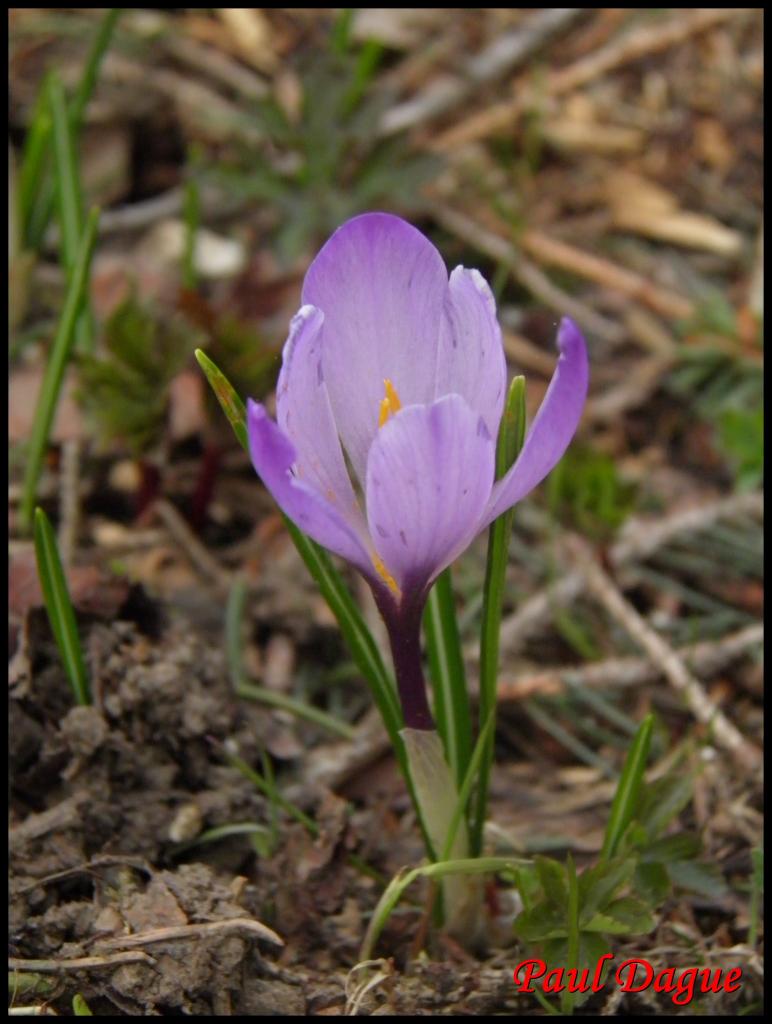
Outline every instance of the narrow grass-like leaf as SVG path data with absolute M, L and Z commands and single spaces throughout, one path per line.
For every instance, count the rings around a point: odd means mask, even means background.
M 246 407 L 225 376 L 211 359 L 200 349 L 195 349 L 195 356 L 211 387 L 239 442 L 244 449 L 249 453 L 249 446 L 246 422 Z
M 91 259 L 96 237 L 99 211 L 94 208 L 88 217 L 71 277 L 68 285 L 63 308 L 47 364 L 35 412 L 27 457 L 20 510 L 21 526 L 26 529 L 31 525 L 32 512 L 34 507 L 37 483 L 62 384 L 65 369 L 71 350 L 76 320 L 88 285 Z
M 471 749 L 471 712 L 454 602 L 450 569 L 446 569 L 438 578 L 431 590 L 424 615 L 424 627 L 431 674 L 435 716 L 438 731 L 443 742 L 448 762 L 458 785 L 462 783 L 468 768 Z
M 319 828 L 315 822 L 299 808 L 280 794 L 272 778 L 270 782 L 238 755 L 226 752 L 225 756 L 229 763 L 239 771 L 275 804 L 279 806 L 289 815 L 302 825 L 315 837 L 319 835 Z
M 271 846 L 274 837 L 271 829 L 264 825 L 254 822 L 237 822 L 213 827 L 202 832 L 194 838 L 183 842 L 174 848 L 174 855 L 176 856 L 195 848 L 235 836 L 244 835 L 252 837 L 257 837 L 267 845 Z
M 102 61 L 109 46 L 118 20 L 123 13 L 123 9 L 118 8 L 107 10 L 100 23 L 89 50 L 80 79 L 70 104 L 70 114 L 72 130 L 77 134 L 80 130 L 84 114 L 95 87 Z
M 410 885 L 419 878 L 423 877 L 434 880 L 456 874 L 463 875 L 492 874 L 530 862 L 524 859 L 512 857 L 478 857 L 478 858 L 436 862 L 411 869 L 402 869 L 391 881 L 381 897 L 374 911 L 359 954 L 360 961 L 371 958 L 377 942 L 391 914 Z
M 36 202 L 39 197 L 40 186 L 50 149 L 52 126 L 49 99 L 49 74 L 44 79 L 36 100 L 33 114 L 26 135 L 19 174 L 19 192 L 18 205 L 19 215 L 22 226 L 22 237 L 27 248 L 35 248 L 31 238 L 32 230 L 31 223 Z
M 48 87 L 53 129 L 54 169 L 60 228 L 60 261 L 66 270 L 68 279 L 72 277 L 78 253 L 83 226 L 83 202 L 77 151 L 77 138 L 72 128 L 63 86 L 58 75 L 54 73 L 49 78 Z M 76 342 L 81 350 L 92 351 L 94 343 L 94 329 L 87 292 L 76 322 Z
M 452 850 L 458 828 L 465 813 L 469 799 L 494 722 L 494 716 L 492 712 L 479 734 L 474 750 L 470 758 L 466 773 L 459 791 L 456 808 L 450 822 L 446 839 L 441 854 L 440 860 L 447 860 Z
M 41 149 L 38 158 L 34 161 L 27 162 L 27 146 L 25 142 L 25 197 L 27 202 L 24 208 L 25 238 L 28 248 L 35 250 L 39 248 L 53 212 L 55 190 L 47 159 L 50 149 L 52 127 L 49 109 L 48 84 L 45 80 L 38 100 L 46 112 L 47 123 L 44 134 L 34 144 Z M 94 89 L 102 61 L 109 45 L 118 19 L 122 13 L 122 9 L 109 9 L 100 23 L 86 59 L 80 80 L 69 104 L 68 116 L 71 136 L 75 145 L 79 136 L 85 111 Z M 35 127 L 34 119 L 30 131 Z
M 603 863 L 615 855 L 620 841 L 635 813 L 649 751 L 654 720 L 653 715 L 646 715 L 631 743 L 612 803 L 599 861 Z
M 71 130 L 64 87 L 58 74 L 51 73 L 48 83 L 48 88 L 53 130 L 54 159 L 61 239 L 60 244 L 63 264 L 70 273 L 76 260 L 80 240 L 83 204 L 75 142 Z
M 508 544 L 514 513 L 510 509 L 497 519 L 490 527 L 484 588 L 480 640 L 479 723 L 486 723 L 491 713 L 495 716 L 501 610 L 508 553 Z M 519 376 L 512 381 L 504 408 L 497 445 L 496 460 L 497 478 L 501 478 L 514 463 L 524 443 L 526 420 L 525 395 L 525 377 Z M 488 787 L 494 749 L 495 725 L 488 739 L 481 764 L 470 838 L 471 853 L 480 855 L 487 804 Z
M 353 739 L 356 734 L 355 729 L 347 723 L 306 702 L 243 680 L 236 691 L 237 695 L 287 712 L 299 718 L 317 725 L 331 733 L 345 739 Z
M 42 508 L 36 508 L 34 538 L 38 573 L 48 616 L 66 672 L 76 700 L 79 705 L 87 705 L 91 703 L 88 678 L 79 637 L 75 615 L 58 551 L 54 531 Z
M 243 617 L 247 594 L 246 580 L 241 576 L 236 576 L 229 590 L 226 606 L 225 627 L 226 653 L 231 687 L 236 692 L 243 681 L 243 658 L 242 629 Z

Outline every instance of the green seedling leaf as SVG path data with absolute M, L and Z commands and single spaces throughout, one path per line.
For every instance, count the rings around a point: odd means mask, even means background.
M 511 509 L 496 520 L 490 528 L 488 545 L 480 637 L 479 721 L 481 725 L 494 715 L 494 727 L 483 754 L 470 835 L 470 849 L 473 854 L 480 854 L 486 813 L 489 782 L 494 750 L 496 694 L 499 654 L 499 637 L 509 539 L 512 530 L 513 514 Z M 506 400 L 497 442 L 496 461 L 496 476 L 500 479 L 514 463 L 523 446 L 526 426 L 525 377 L 519 376 L 513 379 Z
M 654 719 L 650 714 L 645 718 L 632 741 L 617 787 L 612 804 L 601 853 L 601 863 L 614 856 L 624 833 L 636 813 L 643 777 L 648 756 Z
M 668 864 L 674 862 L 694 859 L 701 851 L 701 843 L 699 838 L 696 834 L 684 832 L 673 835 L 663 837 L 645 845 L 640 852 L 640 863 L 657 863 Z
M 651 906 L 658 906 L 667 898 L 673 888 L 668 871 L 661 863 L 642 863 L 637 866 L 634 877 L 633 889 L 641 898 Z
M 37 483 L 57 405 L 66 367 L 71 351 L 76 321 L 88 286 L 91 259 L 96 237 L 99 211 L 94 209 L 90 213 L 81 240 L 76 261 L 67 288 L 64 305 L 44 375 L 33 422 L 27 457 L 20 509 L 20 518 L 23 528 L 29 528 L 35 502 Z
M 46 78 L 39 94 L 38 104 L 31 128 L 35 137 L 28 136 L 29 146 L 25 142 L 23 211 L 26 243 L 31 250 L 39 249 L 50 220 L 54 205 L 55 189 L 48 165 L 53 130 L 49 101 L 49 79 Z M 77 151 L 77 144 L 86 108 L 95 87 L 102 61 L 107 50 L 122 9 L 110 9 L 106 13 L 98 28 L 86 59 L 80 80 L 68 106 L 68 130 L 73 151 Z M 38 109 L 45 109 L 45 116 L 38 123 Z
M 91 703 L 89 684 L 74 612 L 52 527 L 44 511 L 37 507 L 35 514 L 34 539 L 38 573 L 50 624 L 76 701 L 80 705 L 87 705 Z
M 73 996 L 72 1005 L 74 1015 L 93 1015 L 93 1014 L 83 996 L 79 993 Z
M 699 862 L 692 860 L 684 860 L 671 863 L 667 865 L 667 870 L 673 885 L 706 897 L 721 897 L 729 891 L 722 872 L 717 865 Z
M 566 868 L 556 860 L 542 856 L 534 857 L 534 863 L 541 887 L 547 904 L 564 910 L 568 902 L 569 894 Z
M 195 349 L 195 356 L 209 383 L 238 440 L 244 449 L 248 451 L 249 447 L 246 423 L 246 407 L 223 374 L 201 349 Z
M 471 712 L 454 601 L 450 569 L 446 569 L 438 578 L 430 592 L 424 617 L 424 627 L 431 674 L 434 708 L 438 731 L 443 742 L 448 762 L 458 785 L 462 783 L 468 767 L 471 750 Z
M 629 883 L 635 871 L 636 861 L 635 857 L 621 857 L 608 861 L 602 862 L 582 874 L 579 880 L 579 887 L 581 902 L 580 922 L 582 926 L 598 911 L 602 911 L 621 889 Z
M 624 897 L 610 903 L 603 912 L 595 914 L 583 927 L 583 931 L 610 934 L 647 934 L 654 928 L 656 921 L 649 908 L 641 901 L 632 897 Z
M 650 841 L 658 837 L 689 803 L 692 798 L 694 777 L 692 772 L 677 771 L 670 774 L 643 789 L 640 802 L 640 808 L 636 818 L 645 831 Z
M 542 891 L 537 871 L 533 866 L 525 866 L 517 869 L 514 873 L 514 882 L 522 900 L 525 913 L 530 913 L 540 898 Z

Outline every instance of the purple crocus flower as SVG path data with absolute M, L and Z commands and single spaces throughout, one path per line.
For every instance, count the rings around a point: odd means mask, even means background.
M 247 410 L 252 464 L 285 514 L 313 539 L 354 564 L 368 580 L 388 627 L 406 725 L 421 729 L 433 727 L 420 670 L 419 621 L 431 583 L 490 523 L 530 492 L 558 462 L 576 431 L 588 389 L 588 360 L 584 341 L 576 325 L 566 317 L 557 332 L 560 354 L 554 375 L 517 461 L 502 479 L 495 481 L 495 448 L 507 385 L 506 365 L 493 296 L 479 272 L 458 266 L 449 276 L 439 252 L 420 232 L 399 217 L 374 212 L 350 219 L 325 244 L 305 275 L 301 308 L 292 321 L 277 389 L 277 421 L 270 419 L 264 407 L 250 400 Z

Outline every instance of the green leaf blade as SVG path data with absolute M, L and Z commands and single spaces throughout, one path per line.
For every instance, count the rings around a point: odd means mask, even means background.
M 641 724 L 631 744 L 615 793 L 610 812 L 600 857 L 601 864 L 614 856 L 625 831 L 635 815 L 637 804 L 649 751 L 654 720 L 653 715 L 648 715 Z
M 48 616 L 66 672 L 78 705 L 91 705 L 89 682 L 82 651 L 75 615 L 52 527 L 42 508 L 36 508 L 34 538 L 38 572 Z
M 449 764 L 458 785 L 462 784 L 469 765 L 472 745 L 471 726 L 471 711 L 453 595 L 450 569 L 446 569 L 438 578 L 430 592 L 424 617 L 424 626 L 433 688 L 435 718 Z
M 64 305 L 49 358 L 47 363 L 33 422 L 22 490 L 20 517 L 22 529 L 30 528 L 35 499 L 36 487 L 57 405 L 66 367 L 71 351 L 76 321 L 88 286 L 91 259 L 96 238 L 99 213 L 98 209 L 92 209 L 87 220 L 71 277 L 68 284 Z
M 501 612 L 508 552 L 508 544 L 514 513 L 510 510 L 496 520 L 490 528 L 485 581 L 484 586 L 480 646 L 479 723 L 484 724 L 492 712 L 495 716 Z M 525 377 L 519 376 L 513 379 L 504 408 L 497 446 L 496 459 L 497 478 L 501 478 L 514 463 L 524 443 L 526 420 L 525 393 Z M 482 850 L 483 831 L 487 807 L 487 795 L 494 750 L 494 726 L 484 752 L 479 775 L 476 805 L 474 810 L 471 833 L 471 853 L 478 855 Z

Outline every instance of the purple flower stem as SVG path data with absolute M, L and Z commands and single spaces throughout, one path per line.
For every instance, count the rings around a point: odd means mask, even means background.
M 427 691 L 422 665 L 420 634 L 424 601 L 411 600 L 397 605 L 386 590 L 373 586 L 375 600 L 387 628 L 399 695 L 406 727 L 425 731 L 436 730 L 427 699 Z

